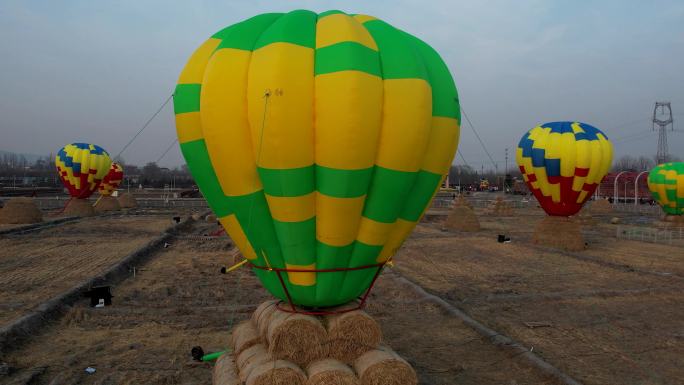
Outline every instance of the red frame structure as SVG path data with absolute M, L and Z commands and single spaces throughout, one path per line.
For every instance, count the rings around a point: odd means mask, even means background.
M 253 263 L 247 262 L 248 266 L 261 270 L 272 271 L 276 273 L 286 295 L 289 309 L 285 307 L 281 300 L 276 306 L 284 312 L 311 315 L 321 315 L 340 314 L 365 308 L 366 301 L 374 285 L 387 262 L 387 261 L 380 263 L 349 268 L 319 269 L 310 270 L 308 269 L 296 269 L 278 268 L 254 265 Z M 363 270 L 372 268 L 377 269 L 369 287 L 362 296 L 358 298 L 358 306 L 354 307 L 346 308 L 339 310 L 308 310 L 298 309 L 292 300 L 281 273 L 285 272 L 326 273 L 350 271 Z

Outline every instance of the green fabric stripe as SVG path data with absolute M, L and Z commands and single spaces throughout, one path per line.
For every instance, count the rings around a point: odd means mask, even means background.
M 269 13 L 256 16 L 234 25 L 221 31 L 213 36 L 222 40 L 216 50 L 228 48 L 252 51 L 257 41 L 257 40 L 264 30 L 274 23 L 274 21 L 283 15 L 282 13 Z
M 177 84 L 173 97 L 174 113 L 178 114 L 190 112 L 195 112 L 200 110 L 200 100 L 201 84 Z
M 342 71 L 354 70 L 363 72 L 380 77 L 381 72 L 378 52 L 359 43 L 346 41 L 324 47 L 316 50 L 315 57 L 315 75 L 319 75 Z
M 219 217 L 223 217 L 232 213 L 229 197 L 224 195 L 212 166 L 204 139 L 197 140 L 180 144 L 180 148 L 192 175 L 213 212 Z
M 418 173 L 415 183 L 412 188 L 405 203 L 405 206 L 401 213 L 400 218 L 409 221 L 417 221 L 420 217 L 425 209 L 429 204 L 436 190 L 442 179 L 441 175 L 432 173 L 421 169 Z
M 372 279 L 377 270 L 373 268 L 369 269 L 351 271 L 347 272 L 345 278 L 338 296 L 339 302 L 348 301 L 363 294 L 369 286 Z M 356 241 L 354 244 L 354 248 L 349 267 L 357 267 L 375 264 L 377 258 L 383 247 L 379 246 L 368 245 L 362 242 Z
M 327 16 L 335 14 L 345 14 L 345 13 L 339 10 L 330 10 L 323 12 L 318 15 L 318 20 L 319 20 Z
M 376 221 L 386 223 L 391 223 L 395 221 L 402 209 L 417 175 L 417 172 L 408 172 L 398 171 L 376 166 L 373 178 L 364 207 L 363 216 Z
M 278 197 L 289 197 L 305 195 L 313 192 L 315 188 L 314 175 L 314 165 L 305 167 L 292 169 L 271 169 L 258 167 L 258 172 L 266 194 Z
M 274 219 L 273 221 L 277 236 L 280 242 L 281 249 L 286 262 L 290 264 L 305 265 L 316 263 L 316 240 L 315 236 L 316 230 L 315 225 L 315 216 L 308 220 L 297 222 L 282 222 Z
M 365 169 L 355 170 L 347 170 L 337 169 L 316 165 L 316 174 L 315 178 L 317 191 L 326 195 L 339 198 L 351 198 L 363 196 L 367 193 L 369 184 L 373 173 L 374 167 Z
M 420 60 L 411 43 L 401 31 L 380 20 L 373 20 L 362 24 L 369 32 L 379 48 L 380 57 L 382 66 L 382 77 L 385 79 L 393 79 L 416 78 L 429 80 L 427 72 L 421 60 Z
M 283 15 L 273 22 L 260 36 L 255 45 L 254 50 L 278 42 L 285 42 L 311 48 L 315 48 L 315 32 L 317 17 L 315 13 L 304 10 L 296 10 Z
M 413 44 L 416 50 L 422 58 L 426 66 L 432 88 L 433 116 L 449 117 L 456 118 L 460 125 L 461 118 L 460 105 L 457 92 L 453 78 L 448 68 L 437 52 L 427 44 L 418 38 L 402 32 Z

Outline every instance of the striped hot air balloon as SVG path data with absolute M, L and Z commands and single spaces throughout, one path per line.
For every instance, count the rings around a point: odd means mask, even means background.
M 113 162 L 112 163 L 109 171 L 104 178 L 99 186 L 99 191 L 102 196 L 111 196 L 114 191 L 118 188 L 123 179 L 123 167 L 119 163 Z
M 649 172 L 648 179 L 648 186 L 654 199 L 662 208 L 666 214 L 678 216 L 684 215 L 684 162 L 671 162 L 658 165 Z
M 516 159 L 524 180 L 547 214 L 554 216 L 570 216 L 576 214 L 590 197 L 609 170 L 612 160 L 612 145 L 605 134 L 595 127 L 580 122 L 552 122 L 535 127 L 526 133 L 519 142 L 516 155 Z
M 102 180 L 110 169 L 111 161 L 109 154 L 103 149 L 97 145 L 84 143 L 75 143 L 67 145 L 58 151 L 55 161 L 58 174 L 64 185 L 68 190 L 71 197 L 79 199 L 87 199 L 91 194 L 97 190 Z
M 181 74 L 174 96 L 177 132 L 183 155 L 204 196 L 239 249 L 254 265 L 303 270 L 284 274 L 285 284 L 295 304 L 310 306 L 327 306 L 348 302 L 366 290 L 375 274 L 375 269 L 316 273 L 311 270 L 357 267 L 387 261 L 397 250 L 422 216 L 451 164 L 458 143 L 460 111 L 456 89 L 448 68 L 438 55 L 428 44 L 369 15 L 348 15 L 335 10 L 320 14 L 301 10 L 283 14 L 262 14 L 219 31 L 197 49 Z M 276 297 L 286 298 L 275 272 L 254 270 L 265 286 Z

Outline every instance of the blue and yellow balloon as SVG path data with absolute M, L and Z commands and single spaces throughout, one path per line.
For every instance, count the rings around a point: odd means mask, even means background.
M 516 159 L 524 180 L 546 213 L 553 216 L 570 216 L 576 214 L 591 196 L 610 169 L 613 151 L 611 143 L 603 132 L 588 124 L 576 122 L 552 122 L 535 127 L 526 133 L 519 142 L 516 155 Z

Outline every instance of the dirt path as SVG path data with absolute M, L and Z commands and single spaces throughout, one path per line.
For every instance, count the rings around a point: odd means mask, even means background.
M 30 384 L 209 384 L 211 380 L 211 364 L 193 362 L 188 355 L 191 346 L 200 345 L 208 352 L 225 349 L 230 325 L 248 317 L 258 303 L 269 297 L 251 273 L 244 269 L 228 275 L 218 274 L 231 251 L 227 238 L 212 240 L 189 236 L 174 241 L 170 248 L 163 250 L 136 275 L 114 289 L 114 306 L 100 309 L 90 309 L 82 302 L 75 306 L 63 320 L 5 360 L 18 370 L 14 378 L 33 375 L 29 368 L 43 368 Z M 395 282 L 390 273 L 381 277 L 369 301 L 369 311 L 380 320 L 386 341 L 417 368 L 422 384 L 438 385 L 465 384 L 471 385 L 502 384 L 535 385 L 557 383 L 553 380 L 545 378 L 518 357 L 492 345 L 464 324 Z M 190 231 L 196 235 L 203 234 L 216 226 L 197 222 Z M 96 367 L 97 372 L 90 376 L 83 371 L 88 366 Z
M 83 281 L 100 273 L 129 253 L 145 244 L 158 235 L 172 223 L 167 216 L 143 216 L 125 217 L 112 217 L 84 219 L 78 222 L 65 224 L 35 233 L 0 237 L 0 324 L 4 324 L 20 316 L 30 309 Z

